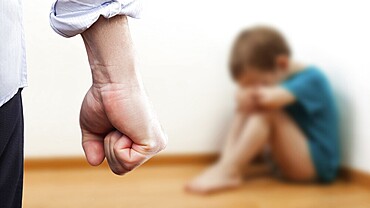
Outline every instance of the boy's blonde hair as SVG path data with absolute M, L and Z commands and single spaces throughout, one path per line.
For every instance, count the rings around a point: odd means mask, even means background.
M 231 53 L 230 59 L 229 66 L 233 79 L 235 80 L 249 67 L 254 67 L 259 70 L 269 71 L 275 68 L 275 60 L 278 55 L 285 55 L 290 56 L 291 52 L 289 47 L 285 39 L 280 32 L 270 27 L 262 26 L 250 28 L 242 31 L 234 43 Z

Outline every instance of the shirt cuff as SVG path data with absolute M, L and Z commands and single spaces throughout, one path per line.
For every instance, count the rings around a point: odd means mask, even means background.
M 139 18 L 142 11 L 142 5 L 140 0 L 56 0 L 52 5 L 49 18 L 50 18 L 50 24 L 53 30 L 60 35 L 64 37 L 72 37 L 81 33 L 88 29 L 92 25 L 97 21 L 100 15 L 104 16 L 105 18 L 109 18 L 113 17 L 117 15 L 126 15 L 135 18 Z

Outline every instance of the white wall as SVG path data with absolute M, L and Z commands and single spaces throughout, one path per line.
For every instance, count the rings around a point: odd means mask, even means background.
M 370 172 L 370 150 L 370 133 L 367 129 L 370 124 L 370 87 L 369 78 L 370 30 L 368 26 L 370 15 L 368 1 L 321 1 L 317 0 L 303 1 L 284 0 L 236 1 L 191 0 L 187 1 L 161 0 L 146 2 L 145 19 L 131 21 L 132 33 L 141 62 L 141 71 L 148 92 L 157 110 L 162 123 L 171 139 L 166 153 L 187 153 L 214 152 L 219 148 L 232 111 L 233 103 L 233 86 L 228 76 L 226 64 L 230 45 L 234 37 L 241 28 L 261 23 L 275 26 L 284 32 L 290 41 L 297 59 L 321 66 L 329 75 L 338 95 L 339 104 L 342 112 L 343 150 L 345 164 Z M 49 28 L 48 19 L 50 1 L 34 0 L 25 2 L 25 22 L 27 37 L 29 72 L 29 86 L 24 92 L 24 97 L 26 128 L 26 156 L 59 156 L 82 155 L 78 123 L 78 116 L 80 104 L 91 81 L 87 60 L 81 38 L 64 39 L 58 36 Z

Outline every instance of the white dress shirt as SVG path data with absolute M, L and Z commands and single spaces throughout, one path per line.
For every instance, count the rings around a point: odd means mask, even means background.
M 0 107 L 9 100 L 17 93 L 18 89 L 27 86 L 26 62 L 24 32 L 22 22 L 22 0 L 0 0 Z
M 50 14 L 50 24 L 54 31 L 62 36 L 67 37 L 71 37 L 81 33 L 90 27 L 101 15 L 106 18 L 110 18 L 117 15 L 125 15 L 136 18 L 139 18 L 142 10 L 142 6 L 140 0 L 57 0 L 52 6 Z
M 0 0 L 0 107 L 14 96 L 19 88 L 27 87 L 27 79 L 24 36 L 22 21 L 22 0 Z M 90 27 L 101 15 L 106 18 L 110 18 L 117 15 L 125 15 L 139 19 L 142 8 L 140 0 L 57 0 L 53 4 L 50 13 L 50 24 L 54 31 L 65 37 L 71 37 L 81 33 Z

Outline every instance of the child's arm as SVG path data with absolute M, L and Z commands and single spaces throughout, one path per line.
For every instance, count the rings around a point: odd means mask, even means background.
M 249 113 L 256 109 L 256 94 L 254 89 L 249 87 L 247 88 L 239 88 L 236 94 L 237 109 L 236 107 L 237 112 L 244 113 Z
M 280 86 L 276 86 L 272 87 L 259 87 L 256 91 L 256 98 L 257 106 L 261 108 L 268 109 L 279 109 L 284 107 L 290 104 L 295 102 L 296 99 L 294 95 L 290 92 L 284 88 Z

